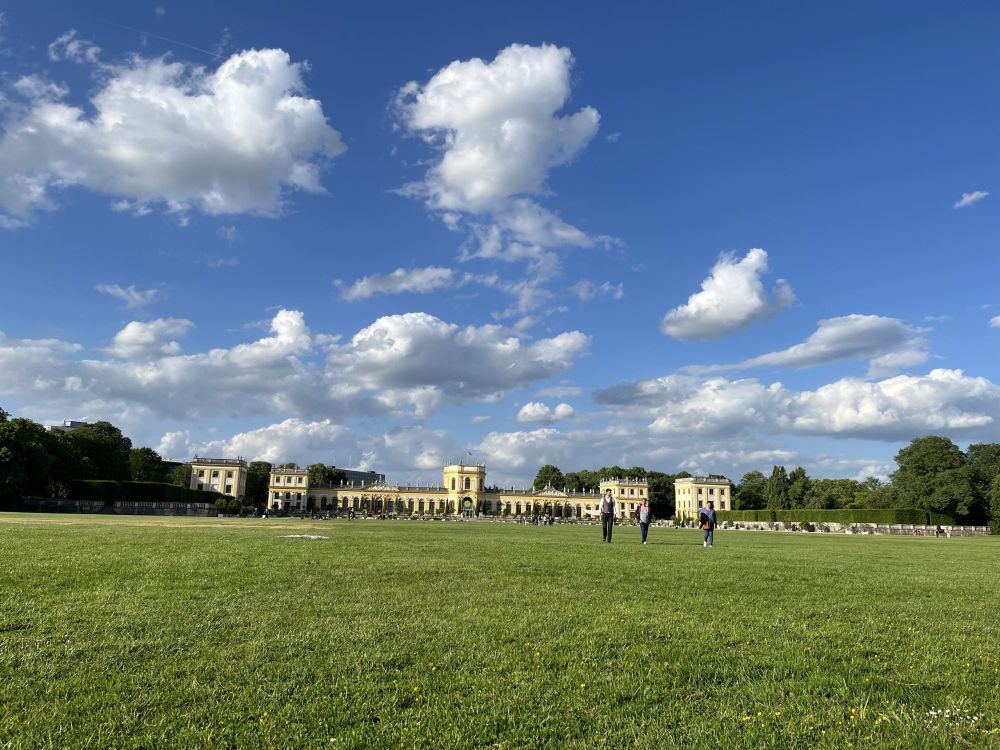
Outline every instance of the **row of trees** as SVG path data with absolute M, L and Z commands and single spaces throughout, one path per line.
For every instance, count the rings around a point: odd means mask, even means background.
M 133 449 L 132 442 L 113 425 L 103 421 L 80 426 L 71 432 L 48 431 L 41 425 L 26 418 L 11 418 L 7 412 L 0 408 L 0 500 L 32 495 L 51 496 L 63 494 L 73 479 L 90 479 L 162 481 L 167 471 L 158 455 L 150 449 Z
M 1000 523 L 1000 443 L 972 444 L 964 452 L 949 439 L 937 436 L 915 438 L 895 455 L 897 467 L 887 483 L 871 476 L 863 481 L 848 479 L 812 479 L 801 466 L 788 473 L 784 466 L 774 466 L 769 477 L 756 470 L 745 474 L 738 485 L 735 496 L 737 509 L 862 508 L 915 508 L 949 515 L 961 523 L 979 525 L 989 522 Z
M 812 478 L 799 466 L 789 472 L 784 466 L 774 466 L 769 477 L 758 471 L 746 472 L 734 490 L 735 509 L 866 508 L 915 508 L 949 515 L 960 523 L 974 525 L 991 523 L 1000 530 L 1000 443 L 972 444 L 964 452 L 949 439 L 937 436 L 915 438 L 895 455 L 897 469 L 886 483 L 872 476 L 864 480 Z M 612 466 L 593 471 L 585 470 L 563 474 L 556 466 L 549 464 L 539 468 L 534 484 L 536 488 L 552 487 L 570 492 L 597 488 L 601 480 L 617 477 L 644 477 L 648 480 L 650 501 L 654 514 L 660 517 L 671 517 L 675 510 L 673 479 L 692 476 L 686 472 L 671 474 L 647 470 L 638 466 L 627 468 Z

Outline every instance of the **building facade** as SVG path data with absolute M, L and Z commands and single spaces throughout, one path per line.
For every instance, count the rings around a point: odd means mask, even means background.
M 302 468 L 273 469 L 270 476 L 267 506 L 269 510 L 290 512 L 319 511 L 365 515 L 460 516 L 473 517 L 481 515 L 496 516 L 549 515 L 560 517 L 584 518 L 597 515 L 604 490 L 611 489 L 617 505 L 617 515 L 621 518 L 633 515 L 642 501 L 648 498 L 648 485 L 644 478 L 619 478 L 602 481 L 599 488 L 581 492 L 568 492 L 550 487 L 529 490 L 505 489 L 486 486 L 486 468 L 484 464 L 453 463 L 443 467 L 443 482 L 440 486 L 391 484 L 381 480 L 371 483 L 346 481 L 336 486 L 310 485 L 308 471 Z
M 733 483 L 723 476 L 712 475 L 705 477 L 686 477 L 674 479 L 675 497 L 675 515 L 684 519 L 696 519 L 700 509 L 707 506 L 708 501 L 713 501 L 715 509 L 721 511 L 733 510 Z
M 190 489 L 216 491 L 243 501 L 245 497 L 248 465 L 245 459 L 220 459 L 199 457 L 195 456 L 191 461 L 191 480 Z

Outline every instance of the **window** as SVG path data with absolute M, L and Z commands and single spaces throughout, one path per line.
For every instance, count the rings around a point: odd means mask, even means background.
M 708 492 L 709 496 L 713 496 L 714 494 L 714 488 L 709 488 Z
M 218 478 L 219 474 L 220 473 L 216 470 L 213 470 L 211 474 L 212 478 Z
M 635 490 L 634 488 L 630 488 L 629 492 L 630 496 L 634 496 L 635 494 Z
M 699 500 L 698 503 L 698 507 L 701 508 L 703 507 L 703 504 L 701 500 Z
M 232 485 L 230 484 L 226 484 L 225 487 L 225 494 L 231 495 L 232 493 Z
M 470 490 L 471 488 L 471 478 L 469 477 L 465 477 L 464 485 L 464 489 L 466 490 Z
M 274 500 L 278 500 L 279 498 L 279 494 L 278 492 L 274 492 L 273 494 L 273 498 Z
M 726 509 L 726 505 L 725 500 L 720 500 L 720 508 L 721 510 L 725 510 Z
M 642 497 L 644 492 L 644 491 L 641 487 L 639 490 L 639 496 Z
M 300 475 L 297 479 L 297 483 L 300 484 L 304 483 L 303 482 L 303 477 L 301 476 Z
M 456 478 L 452 476 L 451 481 L 451 490 L 455 490 L 456 488 Z
M 232 478 L 233 474 L 234 473 L 230 470 L 227 470 L 226 473 L 226 478 Z
M 199 470 L 198 472 L 198 476 L 199 478 L 203 478 L 205 475 L 205 471 L 203 470 Z

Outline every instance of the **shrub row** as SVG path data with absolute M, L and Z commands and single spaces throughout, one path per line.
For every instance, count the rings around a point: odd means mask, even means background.
M 166 483 L 98 480 L 75 480 L 70 483 L 68 499 L 101 501 L 110 506 L 115 502 L 165 502 L 188 503 L 212 503 L 225 496 L 218 492 L 194 490 Z
M 913 508 L 877 508 L 875 509 L 810 509 L 721 511 L 717 513 L 719 521 L 737 521 L 767 523 L 777 522 L 786 523 L 796 522 L 829 523 L 840 523 L 928 525 L 938 525 L 949 526 L 954 525 L 954 520 L 946 515 Z

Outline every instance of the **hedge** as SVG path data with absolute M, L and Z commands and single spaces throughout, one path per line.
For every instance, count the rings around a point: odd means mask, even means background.
M 119 483 L 111 480 L 72 480 L 67 497 L 74 500 L 99 501 L 109 506 L 119 499 Z
M 70 485 L 68 499 L 102 501 L 107 505 L 112 505 L 116 502 L 162 502 L 185 503 L 214 503 L 219 497 L 227 497 L 215 491 L 198 491 L 167 483 L 95 480 L 73 480 Z
M 871 524 L 924 525 L 935 525 L 950 526 L 954 525 L 954 520 L 946 515 L 913 508 L 878 508 L 874 509 L 816 509 L 768 510 L 717 511 L 718 521 L 737 521 L 763 523 L 779 522 L 784 523 L 799 522 L 848 524 L 853 523 Z

